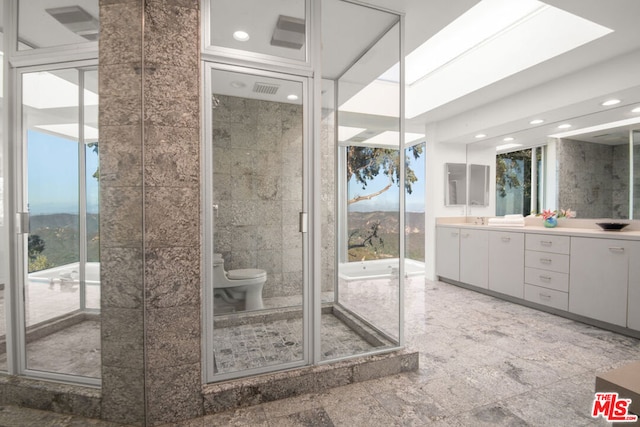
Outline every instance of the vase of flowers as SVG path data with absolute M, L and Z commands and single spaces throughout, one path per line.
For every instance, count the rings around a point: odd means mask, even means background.
M 557 226 L 559 218 L 571 218 L 575 217 L 575 213 L 568 209 L 552 210 L 554 211 L 548 210 L 543 210 L 543 212 L 539 215 L 543 217 L 543 225 L 548 228 L 553 228 Z

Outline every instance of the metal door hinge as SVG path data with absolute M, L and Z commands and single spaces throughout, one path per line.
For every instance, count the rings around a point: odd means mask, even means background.
M 307 224 L 307 220 L 308 216 L 306 212 L 300 212 L 299 215 L 299 231 L 302 233 L 306 233 L 308 228 Z
M 26 234 L 30 233 L 30 225 L 29 227 L 30 219 L 29 212 L 17 212 L 16 215 L 16 230 L 17 234 Z

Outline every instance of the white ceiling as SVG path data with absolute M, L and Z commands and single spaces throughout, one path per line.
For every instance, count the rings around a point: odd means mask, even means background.
M 570 120 L 574 129 L 629 118 L 629 110 L 640 103 L 640 0 L 545 0 L 549 4 L 614 30 L 608 35 L 440 106 L 407 122 L 407 132 L 426 133 L 438 141 L 463 144 L 471 143 L 500 145 L 504 136 L 514 136 L 521 143 L 530 145 L 543 142 L 546 135 L 557 133 L 557 124 Z M 335 0 L 323 0 L 323 50 L 322 73 L 324 77 L 334 78 L 340 75 L 393 24 L 395 16 Z M 364 4 L 404 13 L 406 25 L 405 42 L 407 54 L 476 4 L 480 0 L 361 0 Z M 42 45 L 59 36 L 77 37 L 47 15 L 28 17 L 32 13 L 42 13 L 42 3 L 48 7 L 79 4 L 96 17 L 95 0 L 21 0 L 23 38 L 37 45 Z M 256 7 L 279 5 L 293 16 L 302 16 L 299 8 L 300 0 L 274 0 L 257 2 L 249 0 L 215 0 L 219 4 L 234 8 L 242 15 L 255 12 Z M 391 66 L 394 55 L 388 55 L 381 64 L 371 67 L 368 79 L 374 78 Z M 267 33 L 272 32 L 274 17 L 265 12 L 257 14 L 265 19 L 257 20 Z M 612 96 L 622 99 L 621 105 L 604 109 L 598 103 Z M 547 120 L 543 125 L 531 126 L 528 121 L 539 116 Z M 366 127 L 366 119 L 353 115 L 354 126 Z M 480 143 L 473 137 L 479 132 L 489 136 Z M 380 116 L 368 120 L 385 122 Z M 39 4 L 40 12 L 29 10 Z M 268 34 L 252 40 L 269 39 Z M 247 7 L 249 1 L 254 9 Z M 229 19 L 220 23 L 233 22 Z
M 407 130 L 412 131 L 429 128 L 432 136 L 439 141 L 464 144 L 476 141 L 475 134 L 482 133 L 489 135 L 483 144 L 500 145 L 504 137 L 512 135 L 526 145 L 541 144 L 549 134 L 557 133 L 557 125 L 571 119 L 573 126 L 589 126 L 626 118 L 631 107 L 640 105 L 640 33 L 640 1 L 634 0 L 603 1 L 599 0 L 545 0 L 547 4 L 564 10 L 614 30 L 611 34 L 499 81 L 439 107 L 407 122 Z M 407 54 L 478 1 L 417 0 L 365 0 L 369 4 L 396 9 L 406 14 L 406 34 Z M 614 108 L 605 109 L 598 104 L 613 95 L 623 102 Z M 528 122 L 535 117 L 545 118 L 545 124 L 532 127 Z

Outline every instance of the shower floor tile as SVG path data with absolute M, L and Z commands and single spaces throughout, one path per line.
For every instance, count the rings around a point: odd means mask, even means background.
M 215 373 L 228 373 L 246 369 L 262 367 L 303 360 L 302 318 L 298 318 L 276 320 L 266 323 L 258 323 L 231 327 L 219 328 L 214 331 L 214 341 L 217 345 L 214 350 L 215 358 Z M 322 324 L 321 331 L 322 353 L 323 358 L 336 358 L 370 351 L 373 347 L 332 314 L 323 314 L 321 320 Z

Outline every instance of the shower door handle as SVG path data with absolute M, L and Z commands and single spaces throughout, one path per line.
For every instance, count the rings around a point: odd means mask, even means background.
M 308 229 L 307 222 L 307 218 L 308 216 L 306 212 L 300 212 L 299 215 L 299 232 L 303 233 L 307 233 Z

